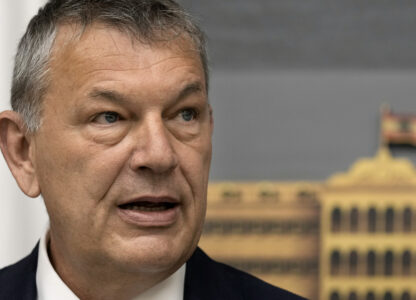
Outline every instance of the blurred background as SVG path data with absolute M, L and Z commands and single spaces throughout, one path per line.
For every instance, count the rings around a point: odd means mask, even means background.
M 414 31 L 416 27 L 416 3 L 411 0 L 256 0 L 229 0 L 180 0 L 182 4 L 195 16 L 208 35 L 208 44 L 211 67 L 211 81 L 210 98 L 214 111 L 214 152 L 211 175 L 212 182 L 247 181 L 313 181 L 322 182 L 335 173 L 347 170 L 357 158 L 373 156 L 379 147 L 380 121 L 380 106 L 387 102 L 394 111 L 416 114 L 416 41 Z M 2 194 L 0 204 L 0 267 L 17 260 L 30 251 L 48 221 L 41 199 L 27 199 L 18 189 L 8 170 L 3 158 L 0 158 L 0 181 Z M 29 19 L 44 1 L 39 0 L 0 1 L 0 110 L 9 108 L 10 82 L 15 49 Z M 393 155 L 416 160 L 413 148 L 393 149 Z
M 208 1 L 182 0 L 183 4 L 197 16 L 208 34 L 212 71 L 211 99 L 215 111 L 214 159 L 212 173 L 212 179 L 236 179 L 251 180 L 274 179 L 285 180 L 302 179 L 321 180 L 335 172 L 346 168 L 358 157 L 372 155 L 378 147 L 379 111 L 381 103 L 390 103 L 393 110 L 402 111 L 415 111 L 416 40 L 414 36 L 416 5 L 414 1 L 364 0 L 268 0 Z

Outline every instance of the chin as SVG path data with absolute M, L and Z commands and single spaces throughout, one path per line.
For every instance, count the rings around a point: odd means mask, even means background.
M 142 238 L 138 241 L 131 241 L 118 248 L 115 253 L 116 259 L 121 265 L 123 269 L 129 272 L 149 273 L 166 272 L 173 272 L 186 262 L 194 250 L 193 243 L 182 243 L 177 240 L 170 240 L 166 241 L 158 239 Z

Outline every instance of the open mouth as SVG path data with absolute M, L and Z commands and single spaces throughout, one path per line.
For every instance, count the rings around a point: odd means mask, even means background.
M 176 203 L 166 202 L 160 202 L 138 201 L 140 202 L 135 202 L 124 204 L 119 206 L 120 209 L 126 210 L 130 210 L 146 212 L 159 212 L 164 211 L 175 208 L 177 205 Z
M 118 205 L 118 214 L 122 220 L 130 224 L 141 227 L 169 227 L 176 223 L 181 214 L 181 210 L 178 208 L 182 205 L 180 201 L 170 197 L 140 197 L 123 204 Z

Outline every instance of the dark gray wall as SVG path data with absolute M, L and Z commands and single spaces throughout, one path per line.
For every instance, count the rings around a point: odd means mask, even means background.
M 320 71 L 269 72 L 265 71 L 237 72 L 219 71 L 213 73 L 211 98 L 214 108 L 215 127 L 214 132 L 214 156 L 212 172 L 212 179 L 234 179 L 257 180 L 266 179 L 293 180 L 297 179 L 322 180 L 336 172 L 346 170 L 358 157 L 371 156 L 377 151 L 379 127 L 379 110 L 382 103 L 390 103 L 399 111 L 416 111 L 416 72 Z
M 258 1 L 246 0 L 231 1 L 217 0 L 184 0 L 180 1 L 197 16 L 208 35 L 212 70 L 211 100 L 214 107 L 215 126 L 214 137 L 214 156 L 211 179 L 216 180 L 262 180 L 267 179 L 290 180 L 323 180 L 335 172 L 344 171 L 358 158 L 372 155 L 377 151 L 379 128 L 379 111 L 381 103 L 389 103 L 395 111 L 416 112 L 416 40 L 414 32 L 416 25 L 416 1 L 368 0 L 262 0 Z M 396 155 L 415 156 L 412 150 L 407 152 L 399 151 Z
M 181 2 L 199 18 L 209 37 L 210 51 L 214 68 L 246 69 L 255 67 L 263 69 L 288 68 L 316 68 L 400 69 L 416 68 L 416 41 L 414 32 L 416 27 L 416 4 L 414 0 L 258 0 L 182 0 Z

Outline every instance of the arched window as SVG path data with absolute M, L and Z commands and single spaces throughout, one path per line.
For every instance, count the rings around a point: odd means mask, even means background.
M 404 291 L 400 299 L 401 300 L 410 300 L 410 293 L 408 291 Z
M 330 262 L 331 275 L 339 275 L 340 271 L 341 260 L 340 253 L 338 250 L 336 250 L 332 252 Z
M 351 251 L 349 258 L 349 271 L 350 275 L 355 275 L 357 274 L 358 262 L 358 256 L 357 251 L 353 250 L 354 251 Z
M 356 232 L 358 231 L 359 221 L 359 212 L 357 208 L 355 207 L 351 209 L 350 214 L 350 231 L 352 232 Z
M 376 209 L 373 207 L 369 209 L 368 214 L 368 231 L 371 232 L 375 232 L 377 227 L 377 216 Z
M 389 232 L 387 233 L 393 232 L 394 228 L 394 212 L 393 208 L 389 207 L 390 208 L 387 208 L 385 215 L 385 232 Z
M 375 300 L 375 296 L 374 292 L 370 291 L 371 292 L 368 292 L 366 296 L 366 300 Z
M 410 207 L 406 207 L 403 212 L 403 231 L 406 232 L 410 232 L 412 229 L 412 211 Z
M 372 250 L 368 252 L 367 257 L 367 275 L 372 276 L 374 276 L 376 272 L 376 256 L 374 251 Z
M 340 208 L 337 207 L 332 210 L 331 217 L 331 228 L 332 232 L 339 232 L 341 229 L 341 212 Z
M 337 291 L 333 291 L 330 295 L 329 300 L 340 300 L 340 297 L 338 292 Z
M 409 250 L 407 250 L 403 252 L 402 259 L 402 274 L 406 276 L 410 275 L 411 267 L 411 254 Z
M 355 291 L 353 291 L 349 293 L 348 300 L 356 300 L 358 299 L 357 294 Z
M 393 275 L 393 265 L 394 261 L 393 252 L 389 250 L 385 253 L 384 262 L 384 275 L 389 276 Z
M 403 292 L 401 296 L 401 300 L 411 300 L 410 293 L 408 291 L 404 291 L 406 292 Z
M 384 295 L 384 296 L 383 300 L 393 300 L 393 296 L 391 292 L 389 291 L 387 291 Z

